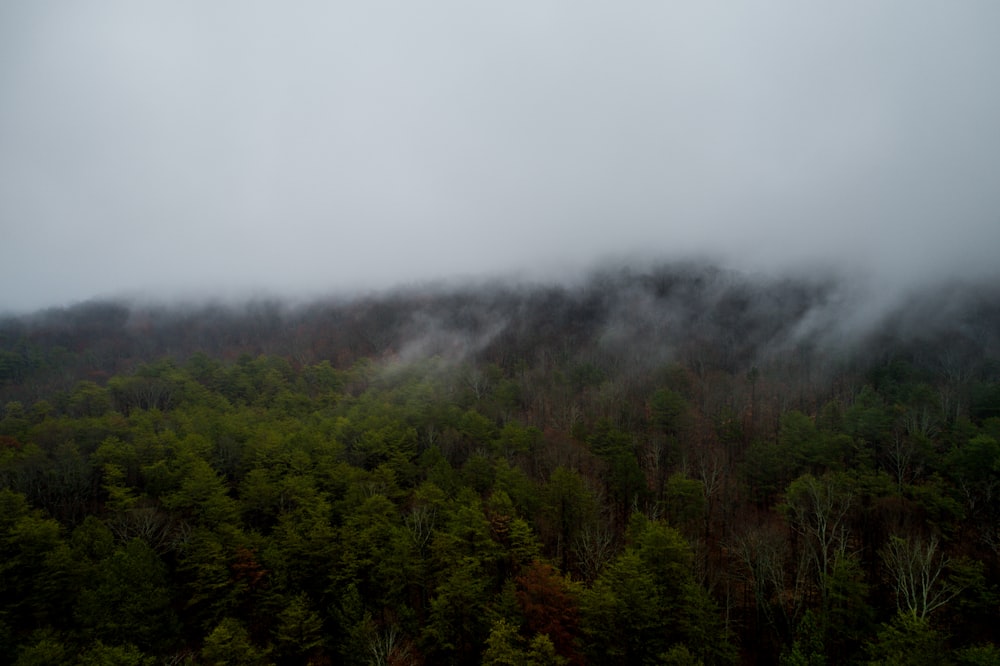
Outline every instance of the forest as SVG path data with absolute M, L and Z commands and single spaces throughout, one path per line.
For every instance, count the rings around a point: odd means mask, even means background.
M 94 301 L 0 320 L 0 660 L 11 664 L 504 664 L 508 665 L 657 664 L 999 664 L 1000 609 L 1000 286 L 943 282 L 874 307 L 837 277 L 764 276 L 695 264 L 673 264 L 640 269 L 598 271 L 574 283 L 419 287 L 307 302 L 173 303 Z

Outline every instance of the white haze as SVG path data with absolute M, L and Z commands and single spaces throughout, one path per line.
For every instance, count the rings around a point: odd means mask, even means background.
M 878 282 L 884 295 L 931 279 L 993 277 L 1000 243 L 1000 2 L 984 1 L 704 2 L 222 2 L 52 2 L 0 4 L 0 311 L 30 309 L 119 294 L 207 296 L 259 293 L 300 296 L 442 279 L 564 276 L 594 265 L 704 256 L 751 271 L 837 269 Z

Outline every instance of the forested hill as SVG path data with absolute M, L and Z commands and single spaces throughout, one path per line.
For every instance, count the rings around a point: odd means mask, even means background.
M 888 298 L 831 276 L 814 279 L 750 275 L 699 265 L 598 272 L 577 283 L 420 288 L 310 303 L 174 304 L 95 302 L 0 321 L 0 659 L 19 664 L 416 663 L 438 664 L 998 663 L 995 628 L 1000 616 L 1000 286 L 945 284 Z
M 905 356 L 936 371 L 959 361 L 971 367 L 1000 356 L 1000 285 L 940 285 L 883 302 L 877 288 L 862 288 L 832 277 L 811 280 L 748 275 L 701 265 L 682 265 L 641 272 L 623 271 L 597 273 L 574 285 L 482 285 L 470 288 L 416 287 L 361 297 L 290 304 L 272 299 L 233 303 L 154 304 L 128 301 L 94 301 L 20 317 L 0 317 L 0 387 L 5 397 L 33 390 L 48 397 L 80 380 L 103 380 L 115 374 L 132 372 L 140 364 L 167 359 L 182 363 L 199 352 L 227 363 L 247 354 L 280 356 L 298 367 L 326 360 L 336 367 L 347 368 L 360 359 L 406 361 L 433 356 L 480 365 L 493 363 L 507 370 L 545 360 L 563 365 L 594 365 L 613 379 L 627 367 L 634 374 L 649 374 L 673 362 L 696 372 L 720 371 L 733 376 L 769 364 L 785 366 L 798 362 L 845 369 L 842 364 Z

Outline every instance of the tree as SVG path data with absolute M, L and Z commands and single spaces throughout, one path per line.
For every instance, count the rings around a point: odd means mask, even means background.
M 693 534 L 697 533 L 701 523 L 701 518 L 706 515 L 706 494 L 704 486 L 701 481 L 689 478 L 681 472 L 676 472 L 669 477 L 666 483 L 663 494 L 663 505 L 664 516 L 668 523 L 679 528 L 685 528 L 687 532 Z
M 70 649 L 56 632 L 48 628 L 34 632 L 31 636 L 28 644 L 19 651 L 16 661 L 13 662 L 15 666 L 49 666 L 55 664 L 68 663 L 71 653 Z
M 431 549 L 435 560 L 442 570 L 447 571 L 459 558 L 477 565 L 484 575 L 492 576 L 501 553 L 500 549 L 491 532 L 492 526 L 483 509 L 482 503 L 478 495 L 471 488 L 463 487 L 453 501 L 448 503 L 444 518 L 442 529 L 435 533 Z
M 42 512 L 30 508 L 23 495 L 4 488 L 0 490 L 0 621 L 16 631 L 26 633 L 50 623 L 60 624 L 66 621 L 76 597 L 78 567 L 69 548 L 62 538 L 60 525 L 52 519 L 43 517 Z
M 807 611 L 799 625 L 796 636 L 789 649 L 781 654 L 780 666 L 824 666 L 828 663 L 823 638 L 823 632 L 817 623 L 816 618 L 812 611 Z
M 178 512 L 191 522 L 211 527 L 234 524 L 238 516 L 238 508 L 236 503 L 229 495 L 225 483 L 204 459 L 193 457 L 185 464 L 179 489 L 164 496 L 162 502 L 167 508 Z
M 506 576 L 508 572 L 515 572 L 539 556 L 540 548 L 537 538 L 528 523 L 518 516 L 510 497 L 503 490 L 497 490 L 490 497 L 485 507 L 486 515 L 489 521 L 492 539 L 499 543 L 504 552 L 501 564 L 501 574 Z
M 78 666 L 152 666 L 158 662 L 152 657 L 145 654 L 136 647 L 130 643 L 119 645 L 107 645 L 97 640 L 81 653 L 77 662 Z M 238 664 L 242 662 L 237 661 L 228 663 Z
M 986 643 L 967 647 L 955 652 L 956 662 L 961 666 L 994 666 L 1000 663 L 1000 648 L 992 644 Z
M 675 644 L 668 649 L 660 658 L 660 663 L 664 666 L 704 666 L 704 662 L 693 655 L 689 649 L 683 644 Z
M 276 625 L 273 632 L 276 651 L 283 657 L 297 660 L 307 656 L 321 653 L 324 640 L 324 636 L 322 619 L 313 608 L 307 596 L 303 593 L 292 597 L 278 614 Z
M 654 577 L 648 571 L 639 555 L 634 550 L 626 550 L 610 564 L 594 583 L 581 597 L 581 627 L 586 637 L 585 648 L 589 659 L 599 663 L 628 665 L 655 663 L 656 659 L 667 647 L 660 614 L 661 606 Z
M 831 572 L 824 580 L 824 585 L 827 601 L 825 612 L 819 617 L 819 628 L 825 648 L 825 654 L 832 663 L 844 663 L 853 659 L 860 648 L 864 639 L 870 635 L 875 614 L 868 597 L 868 588 L 859 558 L 852 552 L 836 561 Z
M 68 410 L 71 415 L 78 418 L 83 417 L 99 417 L 112 410 L 112 399 L 107 390 L 90 381 L 81 381 L 75 387 L 69 398 Z
M 790 634 L 801 610 L 802 600 L 798 577 L 790 588 L 786 579 L 786 564 L 789 554 L 789 547 L 786 530 L 773 524 L 747 525 L 734 538 L 731 549 L 742 565 L 742 575 L 752 589 L 758 632 L 761 624 L 770 627 L 777 638 L 782 639 Z
M 102 565 L 96 580 L 82 590 L 76 612 L 78 621 L 92 632 L 95 637 L 113 644 L 133 643 L 142 650 L 162 651 L 178 638 L 179 623 L 172 606 L 172 592 L 169 586 L 166 566 L 148 545 L 137 539 L 133 539 L 109 557 Z
M 778 495 L 794 477 L 795 469 L 795 461 L 788 455 L 786 450 L 777 442 L 758 440 L 749 446 L 741 468 L 742 475 L 748 483 L 751 496 L 755 503 L 762 507 L 770 507 Z
M 542 517 L 545 526 L 543 537 L 561 565 L 563 572 L 568 570 L 572 545 L 579 534 L 594 522 L 597 516 L 597 502 L 579 472 L 559 466 L 552 474 L 543 491 Z
M 216 625 L 225 617 L 235 613 L 239 596 L 245 583 L 236 584 L 229 562 L 234 558 L 233 545 L 228 542 L 236 535 L 223 535 L 203 527 L 196 527 L 190 532 L 177 553 L 177 579 L 182 582 L 186 601 L 184 608 L 186 620 L 203 630 Z
M 1000 520 L 1000 442 L 987 434 L 980 433 L 970 438 L 966 443 L 951 450 L 946 457 L 946 464 L 965 508 L 967 519 L 977 530 L 981 539 L 996 550 L 1000 552 L 1000 529 L 997 525 Z
M 947 662 L 944 647 L 943 637 L 931 627 L 927 618 L 922 618 L 909 613 L 900 613 L 890 622 L 884 625 L 877 635 L 876 639 L 866 645 L 870 659 L 869 664 L 873 666 L 937 666 Z
M 849 533 L 849 514 L 853 501 L 853 490 L 843 477 L 828 474 L 818 478 L 808 474 L 801 476 L 791 484 L 786 492 L 785 510 L 792 528 L 802 536 L 808 559 L 816 576 L 815 581 L 819 589 L 824 608 L 826 608 L 827 594 L 825 583 L 835 564 L 846 552 Z
M 874 454 L 873 460 L 877 472 L 882 459 L 882 449 L 884 444 L 889 438 L 893 415 L 886 407 L 883 400 L 870 385 L 865 385 L 856 397 L 854 403 L 845 413 L 845 426 L 848 433 L 863 446 L 872 450 Z
M 595 524 L 586 527 L 579 532 L 573 544 L 572 551 L 577 563 L 580 574 L 587 583 L 591 583 L 601 572 L 607 563 L 611 561 L 618 553 L 619 545 L 610 527 L 605 524 Z
M 620 520 L 624 522 L 632 508 L 647 492 L 646 477 L 639 465 L 636 455 L 634 439 L 630 434 L 614 426 L 606 419 L 602 419 L 595 427 L 588 440 L 593 452 L 603 458 L 607 466 L 607 471 L 604 477 L 607 496 L 617 510 Z
M 383 626 L 379 626 L 368 616 L 365 622 L 366 645 L 371 664 L 375 666 L 385 666 L 414 663 L 415 656 L 411 651 L 410 641 L 406 639 L 399 627 L 392 623 L 387 623 Z
M 264 666 L 267 662 L 265 656 L 266 652 L 254 645 L 246 628 L 235 618 L 228 617 L 224 619 L 205 637 L 200 655 L 204 663 L 213 666 Z
M 698 657 L 707 663 L 728 663 L 734 660 L 735 654 L 720 620 L 717 607 L 706 591 L 696 583 L 693 573 L 693 553 L 689 544 L 677 530 L 658 521 L 646 521 L 637 515 L 629 532 L 636 532 L 635 549 L 644 566 L 644 570 L 651 576 L 659 606 L 658 615 L 663 625 L 662 634 L 667 643 L 683 643 L 695 650 Z
M 328 581 L 328 568 L 334 559 L 338 542 L 337 532 L 331 524 L 332 509 L 323 492 L 307 493 L 303 491 L 302 502 L 296 502 L 280 515 L 272 533 L 261 551 L 262 564 L 274 573 L 273 582 L 287 591 L 308 590 L 322 590 Z
M 528 633 L 548 636 L 558 654 L 574 663 L 580 663 L 575 644 L 579 633 L 579 606 L 580 588 L 548 564 L 535 560 L 516 580 L 516 596 Z
M 945 574 L 950 560 L 938 551 L 939 540 L 934 536 L 926 540 L 915 537 L 901 537 L 893 535 L 882 552 L 882 558 L 894 585 L 898 611 L 925 621 L 932 612 L 948 603 L 961 592 L 962 588 L 951 583 Z
M 527 656 L 522 646 L 524 640 L 519 634 L 516 627 L 512 625 L 504 618 L 500 618 L 492 625 L 490 633 L 486 641 L 486 647 L 482 659 L 483 666 L 524 666 Z
M 425 651 L 430 661 L 442 663 L 472 664 L 478 659 L 480 646 L 484 644 L 489 630 L 484 613 L 487 600 L 486 588 L 479 562 L 474 558 L 462 557 L 451 566 L 448 573 L 435 590 L 435 594 L 430 603 L 430 613 L 423 632 Z
M 346 518 L 342 531 L 340 559 L 341 565 L 334 575 L 337 585 L 354 584 L 372 609 L 380 609 L 384 606 L 392 608 L 403 603 L 407 586 L 420 580 L 414 569 L 419 560 L 416 555 L 420 544 L 414 542 L 415 532 L 400 525 L 397 508 L 384 496 L 375 493 Z M 430 532 L 431 528 L 426 525 L 420 528 Z M 316 566 L 323 566 L 317 561 Z
M 557 654 L 554 644 L 546 634 L 536 634 L 529 643 L 526 656 L 526 666 L 563 666 L 568 663 L 567 659 Z

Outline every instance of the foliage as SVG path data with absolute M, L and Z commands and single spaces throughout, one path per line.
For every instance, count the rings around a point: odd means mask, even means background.
M 489 308 L 469 296 L 332 304 L 292 313 L 269 307 L 179 315 L 131 312 L 124 307 L 73 310 L 0 325 L 0 651 L 10 663 L 479 664 L 969 663 L 995 663 L 996 590 L 1000 588 L 1000 429 L 995 328 L 968 319 L 936 337 L 882 336 L 867 349 L 831 351 L 806 338 L 792 351 L 779 343 L 822 288 L 784 285 L 768 296 L 712 276 L 653 275 L 608 277 L 610 286 L 497 293 Z M 1000 323 L 991 301 L 981 300 L 977 316 Z M 750 306 L 758 296 L 770 304 L 767 316 Z

